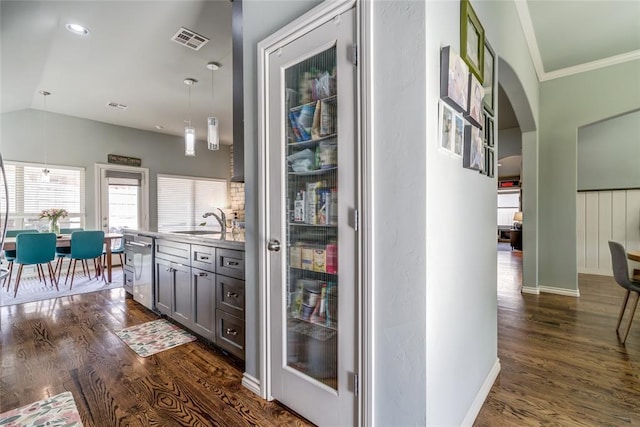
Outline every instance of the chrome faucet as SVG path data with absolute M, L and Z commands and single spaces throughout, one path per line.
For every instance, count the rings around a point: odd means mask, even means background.
M 206 218 L 210 216 L 214 216 L 218 222 L 220 226 L 221 230 L 221 236 L 223 239 L 226 235 L 226 216 L 223 210 L 219 208 L 215 208 L 220 212 L 220 216 L 214 212 L 208 212 L 203 214 L 201 217 Z

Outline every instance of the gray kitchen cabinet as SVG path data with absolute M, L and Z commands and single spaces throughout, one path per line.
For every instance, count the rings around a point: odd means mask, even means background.
M 155 306 L 158 311 L 229 353 L 244 360 L 245 342 L 245 310 L 244 251 L 199 243 L 179 240 L 157 236 L 155 247 Z
M 245 343 L 245 313 L 244 309 L 245 293 L 244 268 L 244 252 L 236 250 L 217 248 L 216 253 L 216 304 L 215 317 L 216 321 L 215 340 L 216 344 L 239 358 L 244 359 Z
M 215 318 L 216 296 L 215 292 L 216 280 L 216 274 L 211 272 L 192 267 L 192 291 L 193 297 L 192 326 L 192 330 L 208 340 L 215 341 Z
M 192 327 L 193 314 L 192 311 L 192 300 L 191 277 L 191 271 L 190 266 L 181 264 L 174 264 L 172 265 L 173 295 L 174 303 L 172 316 L 175 320 L 191 329 Z
M 157 310 L 168 316 L 172 316 L 173 298 L 173 275 L 171 271 L 171 262 L 163 259 L 156 257 L 155 262 L 155 305 Z
M 192 310 L 190 254 L 190 244 L 158 239 L 155 246 L 155 298 L 156 308 L 162 313 L 174 319 L 187 327 L 191 328 L 192 316 Z

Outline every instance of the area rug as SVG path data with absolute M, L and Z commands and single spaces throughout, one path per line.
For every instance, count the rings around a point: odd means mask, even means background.
M 105 283 L 100 276 L 97 280 L 94 275 L 89 278 L 80 272 L 76 271 L 72 289 L 69 289 L 71 279 L 64 285 L 65 275 L 60 276 L 59 291 L 51 285 L 47 271 L 46 275 L 46 285 L 35 277 L 23 278 L 20 283 L 17 296 L 14 299 L 15 271 L 14 272 L 9 292 L 4 288 L 0 289 L 0 306 L 6 306 L 50 299 L 67 296 L 111 289 L 123 287 L 122 268 L 114 268 L 112 272 L 112 283 Z
M 0 414 L 0 426 L 13 427 L 21 427 L 54 426 L 77 427 L 83 426 L 81 419 L 71 392 L 68 391 L 52 397 L 38 401 L 22 407 Z
M 116 335 L 120 338 L 133 350 L 140 356 L 146 357 L 171 348 L 196 340 L 196 337 L 192 335 L 166 320 L 160 319 L 127 328 L 117 332 Z

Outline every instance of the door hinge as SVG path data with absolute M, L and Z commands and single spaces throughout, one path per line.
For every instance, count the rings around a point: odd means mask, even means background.
M 359 225 L 358 227 L 359 221 L 359 214 L 357 209 L 353 209 L 351 212 L 350 224 L 349 225 L 356 231 L 358 231 Z
M 357 397 L 359 393 L 359 389 L 358 374 L 356 373 L 354 373 L 354 393 L 356 397 Z
M 351 47 L 351 59 L 352 63 L 356 66 L 358 65 L 358 53 L 357 44 L 353 44 Z

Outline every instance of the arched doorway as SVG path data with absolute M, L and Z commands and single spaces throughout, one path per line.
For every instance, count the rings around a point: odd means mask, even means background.
M 538 154 L 538 136 L 537 127 L 532 109 L 523 86 L 520 80 L 513 69 L 502 57 L 498 57 L 498 84 L 503 90 L 511 105 L 521 133 L 522 149 L 521 191 L 523 219 L 522 234 L 523 261 L 522 282 L 522 292 L 529 293 L 539 293 L 538 286 Z M 498 129 L 500 125 L 500 115 L 498 115 Z

